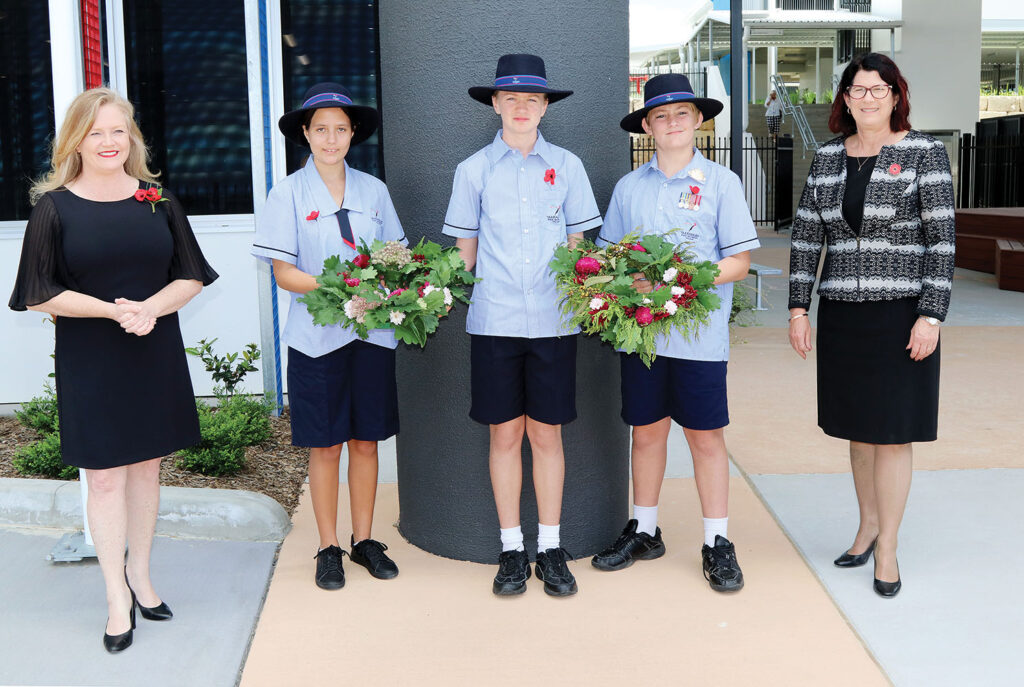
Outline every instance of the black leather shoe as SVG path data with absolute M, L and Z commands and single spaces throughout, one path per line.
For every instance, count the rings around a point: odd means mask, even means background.
M 884 598 L 893 598 L 899 593 L 902 587 L 902 582 L 897 571 L 898 576 L 896 582 L 888 582 L 880 580 L 875 576 L 873 585 L 875 592 L 880 596 Z M 877 568 L 877 559 L 876 566 Z
M 851 568 L 863 566 L 870 558 L 875 546 L 876 540 L 873 540 L 867 549 L 862 554 L 852 554 L 845 552 L 834 561 L 835 566 L 843 568 Z
M 611 571 L 623 569 L 632 565 L 635 560 L 649 560 L 658 558 L 664 555 L 666 551 L 662 538 L 660 528 L 656 528 L 655 536 L 637 530 L 637 520 L 630 519 L 622 533 L 610 547 L 600 552 L 592 558 L 592 565 L 600 570 Z
M 499 570 L 493 581 L 492 590 L 494 594 L 505 596 L 522 594 L 526 589 L 526 583 L 531 575 L 528 557 L 526 551 L 503 551 L 499 556 Z
M 143 607 L 135 598 L 134 602 L 143 618 L 152 621 L 162 621 L 171 619 L 174 616 L 171 610 L 165 603 L 161 602 L 158 606 L 152 607 Z M 125 581 L 130 591 L 133 591 L 128 580 L 127 571 L 125 567 Z
M 347 553 L 334 544 L 319 551 L 314 557 L 317 561 L 315 580 L 317 586 L 326 590 L 334 590 L 344 588 L 345 580 L 343 565 L 343 558 Z
M 352 542 L 350 558 L 352 562 L 364 566 L 372 576 L 378 579 L 392 579 L 400 573 L 397 566 L 384 552 L 388 547 L 383 543 L 370 539 L 366 539 L 356 543 Z
M 110 635 L 104 632 L 103 641 L 104 648 L 110 653 L 118 653 L 130 647 L 133 641 L 133 631 L 136 627 L 135 614 L 135 606 L 137 602 L 133 591 L 131 592 L 130 629 L 123 633 L 116 635 Z
M 744 584 L 742 572 L 737 560 L 733 543 L 720 535 L 715 535 L 715 547 L 710 547 L 705 544 L 702 549 L 703 569 L 705 577 L 709 582 L 712 589 L 721 592 L 729 592 L 741 590 Z
M 535 563 L 537 577 L 544 582 L 544 589 L 547 594 L 554 596 L 568 596 L 577 593 L 578 588 L 574 577 L 567 567 L 566 559 L 571 557 L 564 548 L 559 547 L 546 550 L 537 554 Z

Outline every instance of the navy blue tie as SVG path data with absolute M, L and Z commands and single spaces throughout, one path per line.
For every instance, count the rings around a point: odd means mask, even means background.
M 354 250 L 357 250 L 352 229 L 348 217 L 348 210 L 343 208 L 336 213 L 339 225 L 341 238 L 345 244 Z

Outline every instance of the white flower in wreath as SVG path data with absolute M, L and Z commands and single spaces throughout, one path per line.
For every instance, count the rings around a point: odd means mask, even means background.
M 427 309 L 427 305 L 424 299 L 425 298 L 419 297 L 416 302 L 418 306 L 422 309 Z
M 427 284 L 424 288 L 423 292 L 423 296 L 425 296 L 437 290 L 438 290 L 435 286 L 431 284 Z
M 680 286 L 671 286 L 671 292 L 672 296 L 680 296 L 685 293 L 685 289 Z
M 651 299 L 644 297 L 642 301 L 643 304 L 647 305 L 652 303 Z
M 343 310 L 346 316 L 350 319 L 355 319 L 356 314 L 353 302 L 350 300 L 346 301 L 343 307 Z
M 668 283 L 672 282 L 676 279 L 678 272 L 677 268 L 671 267 L 665 271 L 662 278 L 664 282 Z
M 451 292 L 448 287 L 443 287 L 444 301 L 445 306 L 451 306 L 453 302 L 453 296 Z
M 390 322 L 396 325 L 400 325 L 406 317 L 405 313 L 397 311 L 391 311 L 389 316 Z
M 664 306 L 665 310 L 671 316 L 675 314 L 678 308 L 677 304 L 672 301 L 667 301 Z
M 600 298 L 595 297 L 590 301 L 589 306 L 589 310 L 600 310 L 604 305 L 604 300 Z

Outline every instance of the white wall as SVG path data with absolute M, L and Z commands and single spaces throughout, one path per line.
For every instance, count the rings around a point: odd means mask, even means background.
M 936 11 L 935 0 L 902 0 L 901 15 L 905 26 L 897 30 L 896 61 L 908 82 L 911 93 L 911 123 L 915 129 L 958 129 L 962 132 L 973 132 L 978 118 L 978 97 L 980 86 L 981 37 L 981 0 L 963 0 L 942 3 L 942 11 Z M 872 5 L 873 12 L 892 16 L 894 11 L 888 6 L 896 4 L 899 0 L 876 0 Z M 889 54 L 889 32 L 874 32 L 885 36 L 881 42 L 873 35 L 874 50 Z
M 187 305 L 180 313 L 183 341 L 188 347 L 202 338 L 218 338 L 214 350 L 220 354 L 241 350 L 249 342 L 260 344 L 256 263 L 249 253 L 253 231 L 206 231 L 198 229 L 197 237 L 207 259 L 221 277 Z M 21 313 L 2 307 L 0 313 L 0 361 L 4 361 L 0 381 L 0 404 L 19 403 L 39 394 L 53 369 L 53 361 L 49 356 L 53 351 L 54 327 L 46 321 L 43 314 L 31 311 Z M 22 241 L 17 232 L 6 229 L 0 237 L 0 272 L 3 276 L 2 291 L 9 297 L 17 270 Z M 191 377 L 197 395 L 209 395 L 213 392 L 210 376 L 196 359 L 189 356 Z M 244 381 L 244 389 L 251 393 L 262 393 L 262 376 L 251 372 Z M 273 365 L 273 352 L 267 350 L 258 366 Z M 282 324 L 287 311 L 286 301 L 280 310 Z

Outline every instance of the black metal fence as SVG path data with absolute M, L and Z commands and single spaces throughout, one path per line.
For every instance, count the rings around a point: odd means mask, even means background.
M 742 149 L 743 163 L 743 180 L 746 199 L 755 223 L 770 225 L 777 230 L 791 224 L 793 216 L 792 198 L 793 184 L 793 139 L 787 135 L 776 138 L 766 137 L 744 137 Z M 731 137 L 707 137 L 696 140 L 695 146 L 705 158 L 729 168 L 731 157 Z M 633 170 L 650 161 L 655 151 L 653 138 L 649 136 L 630 136 L 630 156 Z
M 960 141 L 960 175 L 956 206 L 964 208 L 1020 207 L 1024 204 L 1024 135 L 1017 133 L 985 137 L 965 134 Z

